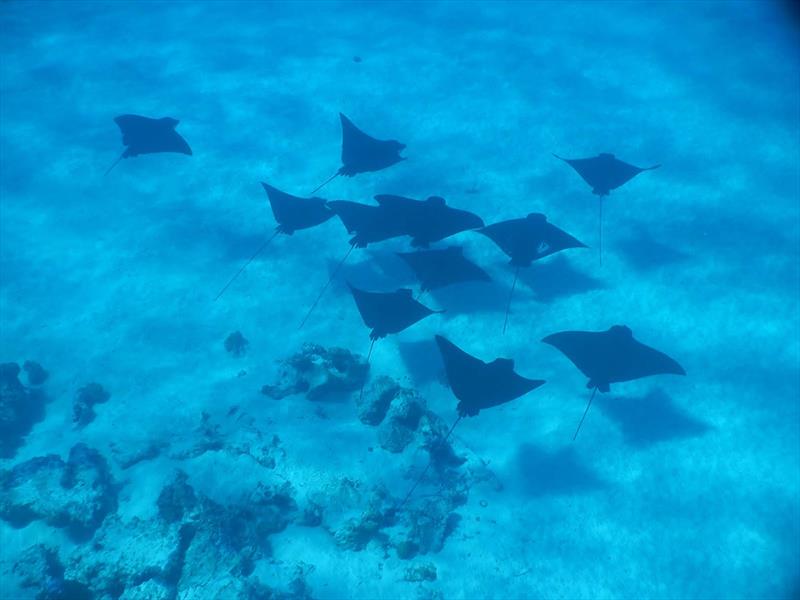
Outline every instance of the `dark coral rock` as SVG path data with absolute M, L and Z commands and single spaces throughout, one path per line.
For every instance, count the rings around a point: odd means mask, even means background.
M 384 487 L 378 485 L 367 489 L 358 482 L 345 478 L 338 487 L 325 494 L 320 503 L 325 505 L 324 528 L 332 534 L 337 545 L 346 550 L 361 551 L 372 541 L 388 544 L 388 538 L 381 530 L 393 524 L 387 516 L 389 505 L 392 501 Z
M 366 424 L 374 426 L 379 425 L 385 417 L 394 398 L 400 392 L 401 387 L 396 381 L 389 377 L 385 376 L 381 376 L 376 380 L 364 394 L 360 395 L 357 401 L 357 405 L 359 420 Z
M 249 343 L 239 331 L 235 331 L 228 336 L 224 342 L 225 350 L 233 356 L 238 358 L 242 356 L 246 353 Z
M 34 520 L 44 520 L 52 526 L 67 528 L 69 534 L 79 540 L 87 538 L 102 522 L 108 514 L 116 510 L 117 500 L 117 489 L 112 480 L 107 463 L 98 452 L 79 443 L 71 449 L 69 459 L 65 464 L 56 454 L 35 458 L 15 466 L 11 471 L 0 472 L 0 517 L 16 527 L 21 527 Z
M 367 511 L 358 518 L 349 519 L 343 526 L 335 532 L 334 537 L 337 544 L 342 548 L 354 551 L 360 551 L 366 548 L 367 544 L 374 539 L 379 539 L 381 530 L 385 525 L 384 519 L 381 513 L 373 511 Z
M 110 393 L 105 390 L 103 386 L 97 383 L 89 383 L 78 391 L 73 402 L 73 420 L 79 428 L 83 427 L 92 422 L 96 416 L 93 408 L 95 404 L 104 403 L 110 398 Z
M 85 530 L 90 534 L 100 525 L 107 515 L 116 511 L 118 489 L 113 480 L 106 460 L 98 451 L 79 443 L 71 448 L 69 456 L 61 481 L 62 488 L 73 494 L 67 505 L 70 509 L 68 526 L 75 531 Z
M 406 559 L 418 554 L 437 553 L 442 549 L 446 540 L 457 527 L 461 519 L 460 515 L 452 511 L 455 502 L 450 498 L 444 496 L 427 500 L 420 508 L 406 511 L 404 522 L 406 530 L 403 536 L 394 544 L 400 558 Z M 415 548 L 415 552 L 409 552 Z
M 224 452 L 235 457 L 244 455 L 249 457 L 265 468 L 274 469 L 278 461 L 286 456 L 278 435 L 264 434 L 257 426 L 257 419 L 241 411 L 229 412 L 223 421 L 213 420 L 208 413 L 203 412 L 200 425 L 194 430 L 189 438 L 177 441 L 173 446 L 170 457 L 177 460 L 183 460 L 195 458 L 207 452 Z
M 353 391 L 361 388 L 366 379 L 369 365 L 358 356 L 345 349 L 335 347 L 328 349 L 318 345 L 306 343 L 301 352 L 281 362 L 282 366 L 277 384 L 271 385 L 264 385 L 261 390 L 262 393 L 275 399 L 280 399 L 292 394 L 305 393 L 308 400 L 315 400 L 330 394 Z
M 431 411 L 427 411 L 420 422 L 419 431 L 423 438 L 423 446 L 428 452 L 435 471 L 440 474 L 448 470 L 461 466 L 467 459 L 463 456 L 458 456 L 447 438 L 449 426 L 439 417 Z
M 259 532 L 263 534 L 277 533 L 283 530 L 293 519 L 298 507 L 293 495 L 293 489 L 289 481 L 279 485 L 266 485 L 261 482 L 247 500 L 247 504 L 251 505 L 257 514 Z
M 381 447 L 391 452 L 396 453 L 402 452 L 413 439 L 422 417 L 425 413 L 425 401 L 413 389 L 405 388 L 400 388 L 394 398 L 386 419 L 382 424 L 378 432 L 378 436 Z
M 303 509 L 302 515 L 298 524 L 309 527 L 316 527 L 321 525 L 324 512 L 323 506 L 312 500 L 311 499 Z
M 437 578 L 437 570 L 435 564 L 431 563 L 422 563 L 409 567 L 405 570 L 404 579 L 405 581 L 412 582 L 435 581 Z
M 154 600 L 168 590 L 170 573 L 177 561 L 182 561 L 180 526 L 167 524 L 157 519 L 146 519 L 134 518 L 126 522 L 115 515 L 105 520 L 102 526 L 96 533 L 91 544 L 81 545 L 73 552 L 67 565 L 66 573 L 71 579 L 81 582 L 92 590 L 97 598 L 141 597 L 141 592 L 148 590 Z M 146 580 L 154 580 L 165 585 L 138 589 Z
M 63 580 L 64 569 L 59 559 L 57 550 L 41 544 L 37 544 L 28 548 L 21 554 L 19 560 L 13 565 L 13 573 L 20 578 L 20 586 L 24 588 L 42 588 L 47 587 L 47 579 Z
M 19 464 L 9 471 L 0 471 L 0 518 L 6 521 L 13 527 L 24 527 L 34 520 L 55 518 L 61 508 L 59 503 L 61 489 L 60 482 L 65 466 L 64 462 L 57 454 L 34 458 Z
M 49 374 L 38 362 L 32 361 L 25 361 L 23 365 L 23 369 L 26 373 L 27 378 L 29 385 L 37 386 L 43 384 L 48 378 Z
M 160 517 L 168 523 L 180 521 L 195 508 L 198 502 L 193 489 L 188 483 L 188 475 L 183 471 L 179 470 L 176 474 L 174 481 L 166 486 L 160 494 L 157 503 Z
M 159 581 L 154 579 L 149 579 L 136 586 L 127 587 L 124 592 L 119 598 L 119 600 L 174 600 L 175 596 L 174 588 L 170 588 Z
M 152 440 L 142 445 L 137 445 L 130 448 L 127 443 L 119 443 L 111 442 L 110 445 L 111 452 L 116 463 L 124 470 L 129 468 L 141 462 L 157 458 L 166 446 L 166 442 Z
M 17 388 L 22 386 L 18 379 L 20 368 L 18 364 L 14 363 L 2 363 L 0 366 L 0 384 L 1 384 L 10 388 Z
M 247 590 L 250 584 L 246 578 L 251 574 L 257 561 L 272 555 L 268 535 L 276 527 L 272 516 L 262 519 L 262 507 L 250 505 L 246 500 L 242 504 L 225 506 L 203 497 L 200 511 L 194 522 L 195 532 L 186 550 L 182 568 L 176 586 L 178 598 L 219 598 L 244 599 L 249 597 Z M 258 492 L 254 496 L 258 503 Z
M 403 560 L 408 560 L 412 558 L 419 552 L 419 548 L 417 544 L 412 541 L 408 540 L 402 540 L 396 544 L 396 549 L 398 557 Z
M 22 553 L 19 560 L 14 564 L 13 571 L 20 579 L 20 587 L 38 590 L 35 600 L 90 600 L 92 596 L 89 589 L 84 585 L 78 582 L 64 579 L 65 570 L 59 559 L 57 551 L 40 544 L 29 547 Z
M 45 395 L 39 391 L 26 388 L 19 380 L 20 367 L 15 363 L 0 364 L 0 458 L 12 458 L 19 447 L 23 444 L 25 436 L 29 433 L 35 423 L 41 421 L 44 417 Z

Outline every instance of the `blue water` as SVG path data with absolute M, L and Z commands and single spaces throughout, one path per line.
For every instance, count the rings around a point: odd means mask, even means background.
M 0 362 L 38 361 L 50 374 L 42 385 L 3 383 L 4 456 L 0 461 L 1 598 L 714 598 L 792 598 L 800 587 L 800 97 L 798 23 L 772 2 L 301 3 L 213 2 L 10 2 L 0 3 Z M 492 223 L 539 211 L 592 248 L 556 254 L 519 274 L 506 334 L 500 334 L 514 270 L 490 240 L 467 231 L 436 246 L 461 245 L 495 282 L 452 288 L 423 298 L 429 306 L 448 309 L 374 345 L 370 381 L 385 375 L 412 389 L 448 427 L 457 414 L 432 337 L 440 333 L 483 360 L 512 356 L 519 373 L 548 383 L 527 396 L 461 421 L 449 442 L 464 464 L 432 473 L 395 522 L 386 515 L 426 464 L 426 416 L 402 453 L 387 451 L 383 429 L 359 421 L 356 389 L 309 400 L 301 392 L 276 400 L 259 391 L 280 379 L 284 360 L 310 342 L 366 355 L 370 340 L 344 281 L 381 291 L 416 284 L 392 253 L 410 249 L 401 238 L 354 251 L 302 331 L 296 325 L 347 249 L 348 234 L 337 220 L 276 240 L 215 303 L 212 297 L 275 227 L 260 181 L 303 197 L 340 166 L 340 111 L 376 138 L 402 140 L 408 160 L 383 171 L 332 180 L 319 195 L 368 203 L 376 193 L 439 197 Z M 625 323 L 639 339 L 679 360 L 688 376 L 663 375 L 620 384 L 595 399 L 577 441 L 570 440 L 588 398 L 583 375 L 540 338 L 561 330 L 603 330 Z M 194 155 L 156 154 L 124 160 L 106 177 L 102 175 L 124 148 L 113 117 L 125 113 L 175 118 Z M 639 166 L 661 163 L 603 199 L 603 261 L 598 255 L 598 199 L 572 169 L 552 156 L 587 157 L 602 151 Z M 98 383 L 110 396 L 76 419 L 74 406 L 89 383 Z M 242 357 L 227 353 L 223 341 L 236 330 L 250 342 Z M 8 404 L 21 398 L 30 409 L 12 436 Z

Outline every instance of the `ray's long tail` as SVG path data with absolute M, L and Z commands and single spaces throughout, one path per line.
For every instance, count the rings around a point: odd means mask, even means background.
M 373 338 L 370 345 L 366 360 L 368 370 L 360 389 L 359 396 L 359 400 L 358 404 L 360 405 L 363 398 L 363 393 L 369 372 L 370 359 L 376 339 Z
M 269 245 L 279 232 L 277 228 L 274 233 L 264 242 L 259 247 L 234 275 L 232 276 L 219 292 L 214 299 L 214 301 L 218 300 L 228 288 L 259 254 Z
M 602 196 L 599 199 L 599 208 L 598 231 L 598 243 L 599 261 L 601 267 L 602 265 L 602 229 L 603 201 Z
M 352 251 L 355 247 L 355 244 L 351 244 L 350 248 L 338 264 L 321 290 L 297 329 L 302 329 L 308 319 L 312 313 L 335 277 L 346 261 Z
M 340 175 L 340 171 L 337 171 L 337 172 L 327 179 L 310 193 L 310 196 L 314 194 L 334 179 L 339 175 Z
M 597 391 L 597 386 L 593 390 L 582 417 L 578 425 L 573 437 L 573 441 L 575 441 L 590 407 Z
M 111 171 L 125 156 L 125 152 L 124 151 L 104 173 L 104 177 L 108 175 Z
M 520 267 L 517 265 L 515 272 L 513 283 L 508 297 L 502 333 L 505 334 L 507 326 L 511 303 L 518 277 Z

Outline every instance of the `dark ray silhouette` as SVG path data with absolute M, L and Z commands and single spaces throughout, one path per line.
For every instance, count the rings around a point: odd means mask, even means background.
M 658 374 L 669 374 L 686 375 L 685 371 L 676 361 L 665 354 L 641 343 L 634 338 L 631 330 L 625 325 L 616 325 L 604 332 L 568 331 L 553 334 L 546 337 L 541 341 L 557 348 L 588 378 L 587 388 L 592 389 L 592 394 L 573 438 L 576 438 L 585 417 L 597 390 L 603 393 L 610 391 L 610 383 L 624 382 Z
M 595 157 L 580 159 L 566 159 L 554 154 L 553 155 L 571 166 L 592 188 L 592 192 L 600 197 L 598 208 L 598 249 L 600 262 L 602 265 L 602 197 L 609 194 L 611 190 L 620 187 L 643 171 L 658 169 L 661 165 L 642 168 L 634 166 L 619 160 L 611 153 L 602 153 Z
M 329 277 L 298 327 L 303 327 L 330 285 L 352 252 L 354 248 L 365 248 L 370 244 L 405 235 L 402 224 L 392 220 L 389 214 L 378 206 L 367 205 L 355 202 L 343 200 L 329 201 L 328 206 L 339 218 L 345 226 L 348 232 L 354 235 L 349 242 L 350 247 Z
M 323 223 L 334 216 L 334 212 L 323 198 L 316 197 L 306 198 L 297 197 L 281 191 L 271 185 L 262 182 L 262 186 L 266 192 L 275 220 L 279 223 L 277 230 L 290 236 L 297 230 L 306 229 Z
M 394 292 L 382 293 L 361 290 L 348 283 L 350 289 L 363 320 L 366 325 L 371 328 L 370 339 L 374 341 L 393 333 L 398 333 L 429 315 L 444 312 L 430 309 L 415 300 L 410 289 L 400 289 Z
M 355 234 L 349 241 L 350 246 L 322 288 L 301 322 L 298 329 L 303 327 L 330 285 L 349 257 L 354 248 L 364 248 L 371 244 L 404 235 L 398 224 L 388 219 L 386 213 L 378 207 L 345 200 L 328 201 L 328 206 L 339 218 L 345 226 L 349 234 Z
M 378 195 L 374 198 L 386 213 L 389 221 L 399 223 L 405 234 L 412 237 L 412 247 L 427 247 L 430 243 L 441 240 L 460 232 L 485 227 L 482 219 L 477 215 L 468 211 L 453 208 L 448 206 L 443 198 L 434 195 L 423 201 L 392 195 Z
M 427 250 L 408 253 L 397 253 L 397 255 L 405 261 L 414 272 L 419 281 L 422 292 L 440 288 L 450 285 L 470 281 L 491 281 L 490 277 L 485 271 L 465 257 L 463 253 L 463 248 L 455 246 L 439 250 Z
M 347 229 L 348 233 L 355 234 L 350 243 L 360 248 L 366 247 L 368 244 L 406 235 L 405 230 L 402 223 L 391 218 L 393 216 L 379 206 L 368 205 L 344 200 L 329 201 L 330 208 L 340 219 Z
M 575 238 L 559 228 L 549 223 L 544 215 L 540 213 L 531 213 L 524 218 L 508 220 L 490 225 L 478 231 L 491 239 L 506 254 L 510 257 L 510 264 L 515 267 L 515 274 L 505 314 L 503 333 L 506 329 L 510 307 L 520 268 L 530 266 L 532 262 L 569 248 L 583 248 L 588 247 Z
M 478 415 L 481 410 L 504 404 L 522 396 L 544 384 L 545 380 L 532 380 L 521 376 L 514 371 L 514 360 L 499 357 L 489 364 L 467 353 L 445 338 L 437 335 L 435 339 L 444 362 L 447 379 L 453 393 L 458 400 L 457 408 L 458 417 L 438 445 L 444 445 L 462 418 Z M 431 465 L 431 460 L 396 509 L 402 508 L 424 477 Z
M 554 154 L 554 156 L 570 165 L 592 188 L 593 193 L 600 196 L 608 195 L 610 191 L 621 186 L 643 171 L 658 169 L 662 165 L 657 165 L 642 168 L 623 162 L 610 153 L 602 153 L 595 157 L 580 159 L 567 159 Z
M 105 173 L 106 176 L 123 158 L 135 157 L 142 154 L 161 153 L 166 152 L 193 155 L 187 142 L 176 131 L 179 120 L 167 117 L 156 119 L 135 115 L 121 115 L 114 118 L 122 134 L 122 142 L 127 148 Z
M 357 288 L 347 282 L 363 321 L 371 329 L 370 336 L 371 342 L 367 356 L 368 365 L 375 341 L 388 335 L 402 331 L 429 315 L 444 312 L 430 309 L 414 299 L 411 290 L 405 288 L 386 293 L 365 291 Z M 363 383 L 359 395 L 363 394 Z
M 220 291 L 214 299 L 217 300 L 254 259 L 265 249 L 278 234 L 293 235 L 295 231 L 310 228 L 325 222 L 334 216 L 334 212 L 328 207 L 324 199 L 315 197 L 309 198 L 302 198 L 288 194 L 266 183 L 261 183 L 267 195 L 274 217 L 278 224 L 274 231 L 273 235 L 266 239 Z
M 454 394 L 459 401 L 457 408 L 460 417 L 477 415 L 481 410 L 509 402 L 543 385 L 546 381 L 526 379 L 514 372 L 514 361 L 510 359 L 498 358 L 488 364 L 465 352 L 442 336 L 436 336 L 436 341 L 442 355 L 449 384 Z
M 319 190 L 337 176 L 342 175 L 350 177 L 360 173 L 379 171 L 404 160 L 399 154 L 406 146 L 395 140 L 378 140 L 368 135 L 359 129 L 344 115 L 340 113 L 342 128 L 342 151 L 341 155 L 342 167 L 333 175 L 314 190 L 312 194 Z

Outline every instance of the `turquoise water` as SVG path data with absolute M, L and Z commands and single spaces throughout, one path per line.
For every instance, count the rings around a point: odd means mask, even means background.
M 797 24 L 771 2 L 414 3 L 2 2 L 0 44 L 0 362 L 38 361 L 50 374 L 42 385 L 3 383 L 4 455 L 0 462 L 2 598 L 792 598 L 798 594 L 800 550 L 800 97 Z M 384 171 L 334 179 L 318 195 L 367 203 L 380 192 L 420 198 L 436 195 L 493 223 L 539 211 L 592 248 L 557 254 L 520 272 L 506 334 L 500 333 L 514 270 L 489 239 L 466 231 L 436 246 L 458 245 L 493 277 L 493 283 L 458 286 L 424 296 L 423 303 L 446 310 L 374 345 L 365 397 L 371 400 L 378 377 L 392 377 L 430 410 L 397 453 L 394 422 L 373 426 L 359 420 L 358 387 L 310 398 L 299 392 L 275 400 L 260 391 L 286 376 L 285 360 L 310 343 L 366 355 L 370 340 L 344 281 L 385 292 L 416 283 L 393 253 L 410 249 L 402 238 L 353 251 L 303 330 L 297 324 L 346 251 L 349 236 L 337 220 L 275 240 L 216 303 L 214 295 L 275 227 L 260 181 L 304 197 L 340 166 L 340 111 L 376 138 L 401 140 L 407 160 Z M 518 373 L 548 383 L 516 401 L 461 421 L 449 442 L 463 463 L 437 468 L 394 521 L 388 514 L 427 463 L 430 429 L 453 423 L 457 412 L 432 338 L 440 333 L 483 360 L 514 357 Z M 570 440 L 588 398 L 584 376 L 541 338 L 561 330 L 604 330 L 615 324 L 629 325 L 638 339 L 673 356 L 688 372 L 618 384 L 596 398 L 576 442 Z M 194 155 L 156 154 L 124 160 L 107 176 L 102 175 L 124 148 L 113 117 L 126 113 L 175 118 Z M 571 169 L 550 154 L 581 158 L 604 151 L 642 167 L 660 162 L 603 200 L 603 261 L 598 260 L 598 199 Z M 110 396 L 76 419 L 74 404 L 89 383 L 99 383 Z M 21 399 L 31 408 L 12 435 L 8 405 Z M 225 339 L 237 330 L 250 342 L 242 356 L 225 351 Z M 403 416 L 398 396 L 387 419 Z

